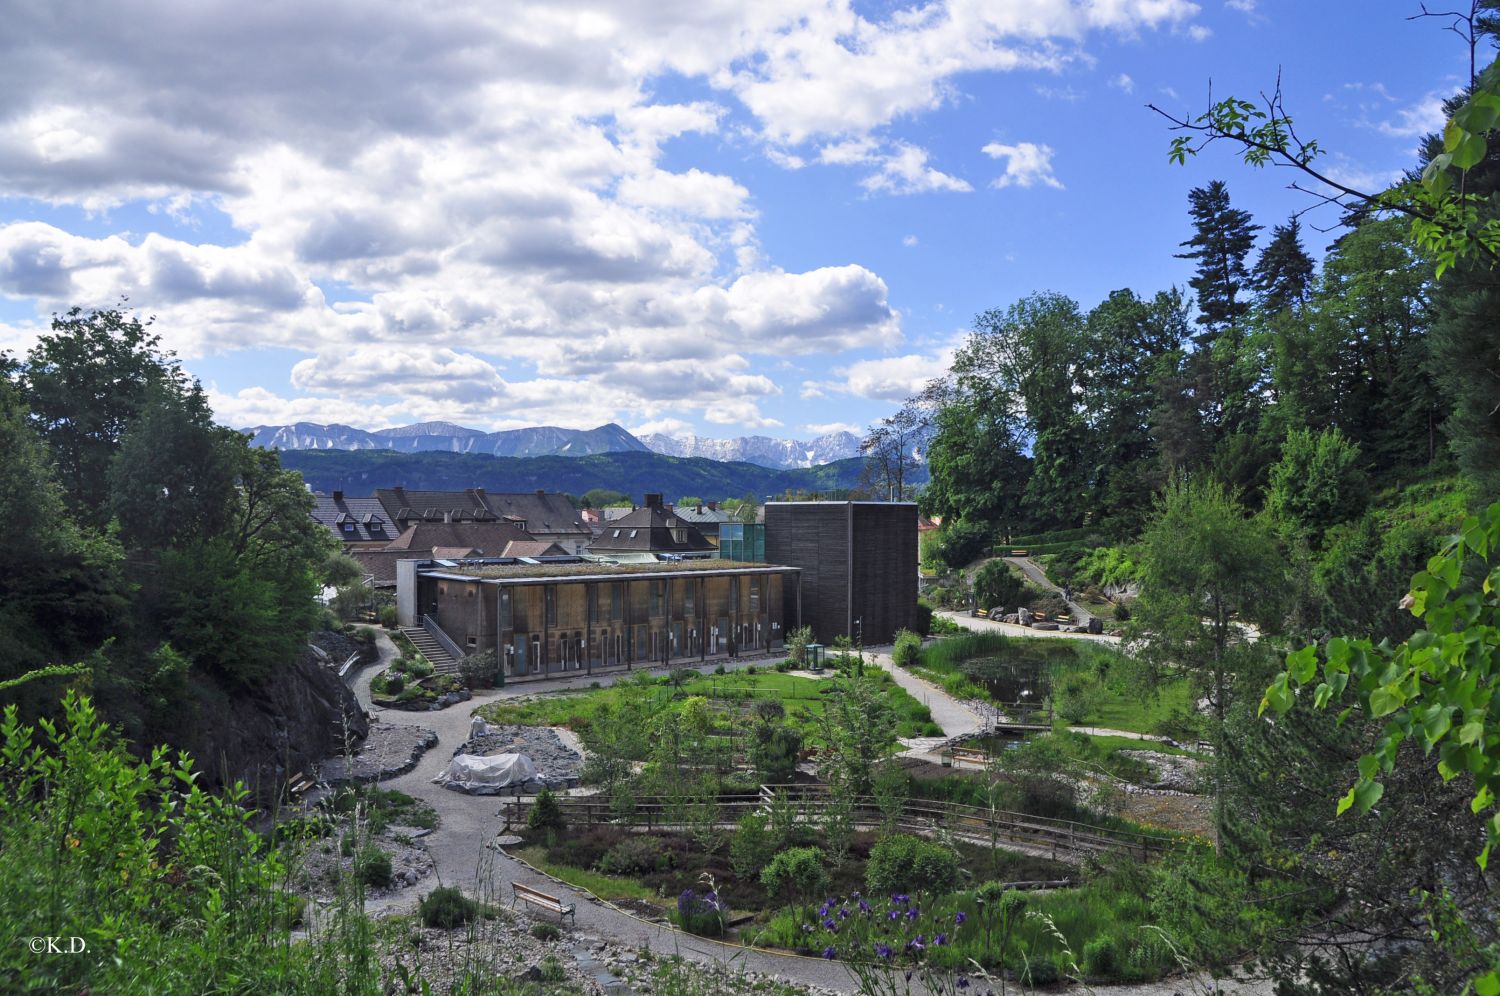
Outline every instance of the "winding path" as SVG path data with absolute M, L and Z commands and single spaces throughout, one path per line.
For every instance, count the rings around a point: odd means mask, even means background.
M 489 701 L 614 681 L 631 675 L 595 676 L 535 683 L 479 692 L 469 704 L 435 712 L 409 712 L 374 708 L 369 693 L 369 680 L 396 656 L 396 649 L 384 633 L 377 634 L 380 661 L 363 669 L 352 683 L 361 704 L 384 723 L 426 726 L 437 733 L 439 743 L 423 756 L 413 771 L 381 783 L 424 801 L 438 811 L 439 825 L 425 840 L 435 864 L 435 874 L 380 904 L 370 904 L 371 911 L 409 907 L 417 896 L 440 884 L 458 886 L 470 895 L 508 905 L 512 880 L 555 894 L 572 890 L 488 845 L 500 831 L 499 800 L 448 791 L 431 780 L 446 765 L 455 748 L 467 739 L 473 709 Z M 573 891 L 577 904 L 576 922 L 579 939 L 605 938 L 633 948 L 676 954 L 695 961 L 727 964 L 752 972 L 777 975 L 793 983 L 852 993 L 859 991 L 858 985 L 841 963 L 722 944 L 645 921 Z M 886 653 L 870 655 L 900 685 L 928 706 L 948 737 L 979 729 L 979 716 L 941 689 L 892 665 Z M 1136 986 L 1095 986 L 1089 991 L 1116 996 L 1165 996 L 1183 991 L 1182 981 Z M 1227 996 L 1267 996 L 1270 986 L 1256 983 L 1247 988 L 1233 986 L 1220 990 Z M 725 662 L 730 670 L 750 665 L 754 660 Z

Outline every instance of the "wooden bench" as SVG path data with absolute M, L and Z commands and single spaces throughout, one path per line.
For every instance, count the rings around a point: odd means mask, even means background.
M 316 783 L 302 772 L 298 772 L 289 778 L 287 784 L 288 795 L 295 799 L 299 798 L 308 791 L 315 787 Z
M 575 903 L 563 903 L 560 899 L 515 881 L 511 882 L 513 894 L 513 907 L 517 901 L 523 901 L 558 914 L 560 918 L 565 917 L 572 918 L 576 926 Z

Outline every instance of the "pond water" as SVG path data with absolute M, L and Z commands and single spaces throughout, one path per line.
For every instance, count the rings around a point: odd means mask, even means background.
M 1037 709 L 1050 693 L 1051 669 L 1046 663 L 1022 658 L 993 656 L 969 659 L 959 665 L 963 672 L 976 682 L 984 686 L 991 697 L 996 703 L 1030 705 Z

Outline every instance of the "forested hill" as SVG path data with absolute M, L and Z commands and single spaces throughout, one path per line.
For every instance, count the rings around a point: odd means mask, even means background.
M 371 493 L 374 488 L 400 485 L 412 489 L 453 490 L 479 486 L 494 491 L 529 491 L 538 489 L 580 494 L 595 488 L 614 490 L 638 497 L 648 491 L 674 495 L 695 494 L 710 498 L 778 495 L 787 491 L 827 491 L 854 488 L 860 483 L 863 459 L 853 458 L 811 468 L 778 470 L 741 462 L 723 462 L 702 458 L 678 458 L 650 452 L 616 452 L 577 457 L 548 456 L 525 458 L 496 457 L 483 454 L 425 453 L 400 454 L 382 451 L 285 451 L 280 454 L 283 467 L 300 472 L 311 488 L 327 492 L 338 488 L 353 494 Z

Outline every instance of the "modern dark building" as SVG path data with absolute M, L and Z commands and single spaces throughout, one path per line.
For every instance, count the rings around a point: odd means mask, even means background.
M 765 507 L 765 561 L 801 569 L 800 618 L 820 642 L 828 643 L 841 634 L 859 638 L 865 646 L 892 643 L 897 630 L 913 626 L 917 599 L 917 507 L 914 503 L 826 502 L 769 502 Z M 796 607 L 788 605 L 785 618 L 797 619 Z
M 461 560 L 401 560 L 397 565 L 397 607 L 400 624 L 442 631 L 462 655 L 494 650 L 507 678 L 693 662 L 778 652 L 783 646 L 786 628 L 794 625 L 796 606 L 797 569 L 713 560 L 641 564 L 602 563 L 564 556 L 543 563 L 504 558 Z

